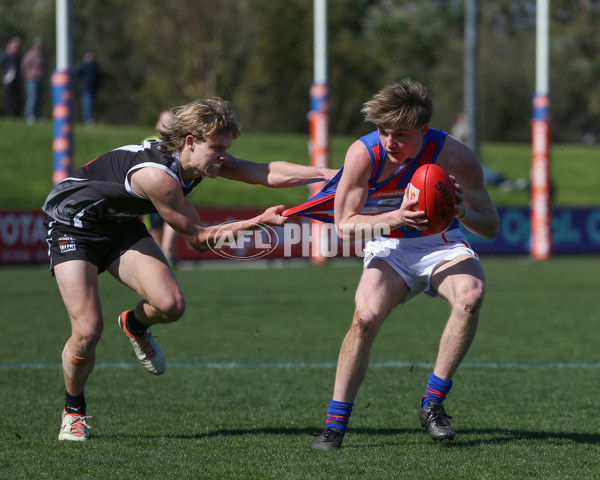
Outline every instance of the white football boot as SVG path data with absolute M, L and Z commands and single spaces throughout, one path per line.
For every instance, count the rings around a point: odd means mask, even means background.
M 88 429 L 90 428 L 87 424 L 86 420 L 92 417 L 88 416 L 68 413 L 63 409 L 61 426 L 58 437 L 58 440 L 77 441 L 85 441 L 89 438 Z
M 131 334 L 127 328 L 125 319 L 128 311 L 123 311 L 118 318 L 118 324 L 129 340 L 140 363 L 151 373 L 155 375 L 159 375 L 163 373 L 166 367 L 164 357 L 160 348 L 155 341 L 149 328 L 142 337 L 137 337 Z

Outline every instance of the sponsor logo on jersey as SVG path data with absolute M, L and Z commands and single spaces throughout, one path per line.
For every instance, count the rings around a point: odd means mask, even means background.
M 385 191 L 378 192 L 370 196 L 373 198 L 381 197 L 385 197 L 400 196 L 404 194 L 405 190 L 406 189 L 402 189 L 400 190 L 396 190 L 387 192 Z

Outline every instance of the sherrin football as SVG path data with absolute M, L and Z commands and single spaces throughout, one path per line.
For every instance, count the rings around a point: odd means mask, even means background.
M 446 231 L 452 223 L 454 219 L 455 199 L 453 182 L 443 168 L 435 164 L 425 164 L 418 168 L 412 177 L 408 186 L 405 194 L 408 195 L 408 200 L 418 200 L 417 211 L 425 212 L 429 222 L 426 232 L 432 234 L 437 234 Z

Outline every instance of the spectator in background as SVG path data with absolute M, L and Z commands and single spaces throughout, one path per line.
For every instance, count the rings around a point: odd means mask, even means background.
M 600 129 L 598 125 L 594 123 L 591 123 L 582 137 L 582 140 L 585 145 L 593 145 L 597 143 L 597 139 L 600 132 Z
M 25 53 L 21 66 L 22 74 L 25 82 L 26 92 L 25 115 L 28 124 L 33 124 L 38 120 L 42 119 L 45 84 L 45 77 L 47 60 L 43 50 L 43 42 L 41 38 L 37 38 L 34 42 L 32 48 Z
M 469 131 L 468 118 L 465 112 L 458 113 L 454 124 L 451 129 L 451 135 L 461 142 L 466 144 L 468 141 Z
M 13 37 L 8 42 L 5 50 L 0 57 L 0 70 L 2 74 L 4 97 L 4 104 L 5 110 L 4 112 L 7 117 L 19 116 L 20 112 L 22 100 L 20 82 L 20 76 L 21 58 L 19 54 L 21 42 L 19 37 Z
M 97 60 L 93 51 L 86 52 L 77 68 L 76 73 L 80 95 L 82 112 L 82 120 L 86 125 L 90 126 L 94 125 L 94 112 L 96 95 L 100 85 L 100 72 Z
M 484 176 L 484 180 L 486 184 L 495 186 L 504 191 L 508 191 L 525 190 L 529 184 L 527 180 L 523 178 L 519 178 L 515 180 L 511 180 L 481 162 Z M 460 112 L 457 116 L 455 122 L 452 127 L 450 134 L 459 141 L 466 144 L 468 143 L 470 130 L 466 113 Z

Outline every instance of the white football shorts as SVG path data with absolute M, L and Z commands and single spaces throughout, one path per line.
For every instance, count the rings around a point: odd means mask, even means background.
M 442 261 L 449 261 L 461 255 L 468 255 L 478 260 L 477 255 L 468 242 L 464 234 L 457 228 L 442 234 L 412 238 L 396 238 L 378 237 L 367 242 L 364 249 L 363 267 L 367 269 L 372 259 L 379 258 L 389 264 L 393 269 L 406 283 L 409 290 L 400 303 L 404 303 L 424 291 L 429 296 L 436 297 L 435 293 L 431 291 L 430 280 L 435 267 Z

